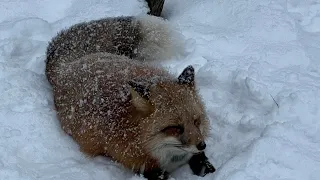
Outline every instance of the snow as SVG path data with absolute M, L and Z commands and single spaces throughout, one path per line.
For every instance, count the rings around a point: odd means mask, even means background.
M 215 173 L 200 177 L 194 176 L 187 165 L 172 174 L 172 179 L 259 180 L 279 179 L 284 180 L 316 180 L 320 179 L 320 64 L 320 0 L 314 0 L 214 0 L 196 0 L 192 1 L 166 0 L 163 14 L 169 21 L 182 30 L 183 35 L 188 39 L 186 44 L 189 54 L 183 61 L 172 60 L 168 65 L 173 72 L 178 73 L 191 63 L 196 69 L 196 80 L 201 94 L 204 98 L 211 124 L 211 128 L 207 144 L 206 154 L 217 169 Z M 71 180 L 129 179 L 133 180 L 144 179 L 134 175 L 129 171 L 103 157 L 93 158 L 85 157 L 79 150 L 75 142 L 61 130 L 53 106 L 52 92 L 44 74 L 44 57 L 47 41 L 60 30 L 78 22 L 107 16 L 136 15 L 148 12 L 144 1 L 138 0 L 110 0 L 106 1 L 94 0 L 61 0 L 57 1 L 47 0 L 4 0 L 0 6 L 0 136 L 0 179 L 15 180 L 32 180 L 36 179 L 51 180 Z

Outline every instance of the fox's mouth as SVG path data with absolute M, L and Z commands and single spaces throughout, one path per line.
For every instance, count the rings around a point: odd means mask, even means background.
M 162 146 L 162 148 L 167 147 L 167 148 L 171 146 L 172 148 L 176 148 L 180 150 L 185 152 L 186 153 L 195 155 L 198 154 L 202 153 L 203 151 L 198 150 L 194 145 L 194 147 L 192 146 L 187 146 L 180 144 L 166 144 Z
M 153 141 L 156 143 L 151 143 L 149 147 L 150 148 L 149 151 L 151 151 L 153 155 L 157 157 L 160 159 L 162 159 L 167 156 L 166 154 L 173 156 L 181 155 L 191 156 L 199 154 L 203 152 L 203 150 L 201 150 L 197 149 L 196 145 L 188 145 L 181 143 L 182 142 L 172 137 L 170 138 L 166 138 L 165 141 L 160 141 L 162 142 Z
M 195 150 L 193 151 L 191 150 L 195 148 L 190 147 L 178 146 L 180 147 L 176 147 L 188 153 L 196 155 L 197 154 L 199 154 L 203 152 L 204 151 Z

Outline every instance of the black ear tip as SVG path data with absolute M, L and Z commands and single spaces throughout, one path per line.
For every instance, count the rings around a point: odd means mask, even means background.
M 137 83 L 133 81 L 130 80 L 127 82 L 134 90 L 135 91 L 142 97 L 146 98 L 147 100 L 149 97 L 149 91 L 148 87 L 145 86 Z
M 184 69 L 182 73 L 191 75 L 194 74 L 195 70 L 193 66 L 191 65 L 188 66 Z
M 192 65 L 190 65 L 186 67 L 183 71 L 178 78 L 180 84 L 187 84 L 192 85 L 194 82 L 194 77 L 195 71 Z
M 138 85 L 136 83 L 130 80 L 127 82 L 131 87 L 136 87 Z
M 185 70 L 189 70 L 193 72 L 194 72 L 194 67 L 191 65 L 190 65 L 186 67 Z

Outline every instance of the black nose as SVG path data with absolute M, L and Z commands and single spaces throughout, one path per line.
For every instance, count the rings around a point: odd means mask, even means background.
M 206 143 L 203 141 L 201 142 L 196 146 L 198 150 L 204 150 L 206 147 Z

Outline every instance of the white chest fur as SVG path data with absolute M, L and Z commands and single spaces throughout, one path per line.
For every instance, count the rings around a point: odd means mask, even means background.
M 162 165 L 165 167 L 163 167 L 166 171 L 171 172 L 183 165 L 187 163 L 188 163 L 188 162 L 192 156 L 192 154 L 188 153 L 183 154 L 185 155 L 181 155 L 168 157 L 168 160 L 170 157 L 170 162 L 167 162 L 169 163 Z

